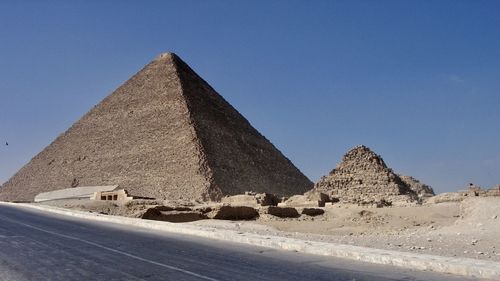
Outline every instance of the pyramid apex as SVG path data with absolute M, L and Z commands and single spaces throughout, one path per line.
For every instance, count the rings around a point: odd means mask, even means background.
M 377 154 L 368 147 L 364 145 L 358 145 L 348 151 L 343 157 L 342 161 L 340 165 L 348 165 L 352 164 L 356 165 L 360 163 L 364 163 L 366 164 L 371 163 L 372 165 L 379 166 L 382 168 L 387 168 L 387 167 L 380 155 Z
M 350 149 L 347 153 L 347 154 L 354 153 L 367 153 L 374 154 L 374 152 L 368 147 L 364 145 L 356 145 L 356 146 Z
M 178 57 L 175 53 L 171 52 L 166 52 L 159 54 L 156 58 L 155 60 L 171 60 L 175 58 L 179 58 Z
M 350 150 L 368 150 L 366 149 L 370 150 L 370 148 L 365 145 L 361 144 L 355 146 Z

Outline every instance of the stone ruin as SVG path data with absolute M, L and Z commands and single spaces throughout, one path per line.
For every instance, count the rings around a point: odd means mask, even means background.
M 280 200 L 275 195 L 266 193 L 245 192 L 245 194 L 226 196 L 219 202 L 209 202 L 199 203 L 193 202 L 165 201 L 161 205 L 151 206 L 144 206 L 135 213 L 134 216 L 145 219 L 175 222 L 185 222 L 208 219 L 227 220 L 254 220 L 260 217 L 275 218 L 292 218 L 321 216 L 325 213 L 324 209 L 309 206 L 303 207 L 278 206 Z M 131 202 L 131 206 L 137 205 L 137 203 Z
M 206 82 L 175 54 L 167 53 L 159 56 L 93 108 L 10 178 L 0 189 L 0 201 L 32 201 L 37 194 L 58 189 L 86 186 L 103 186 L 115 184 L 138 196 L 158 199 L 216 201 L 227 195 L 241 194 L 247 190 L 272 193 L 282 196 L 301 194 L 312 188 L 313 183 L 304 175 L 268 140 L 262 135 L 233 107 Z
M 127 190 L 123 189 L 114 189 L 116 190 L 106 191 L 97 191 L 92 194 L 92 196 L 90 196 L 90 200 L 99 201 L 111 201 L 115 203 L 126 203 L 132 200 L 136 199 L 140 199 L 153 200 L 153 198 L 134 196 L 135 195 L 130 195 Z
M 221 199 L 221 203 L 230 205 L 239 206 L 248 206 L 252 207 L 267 206 L 277 206 L 280 201 L 276 195 L 267 193 L 259 193 L 248 191 L 243 194 L 236 195 L 230 196 L 226 196 Z
M 361 145 L 353 148 L 345 154 L 340 164 L 327 175 L 322 177 L 315 185 L 314 190 L 328 194 L 332 200 L 338 200 L 343 203 L 364 204 L 375 204 L 378 206 L 386 206 L 395 203 L 405 203 L 418 202 L 420 197 L 434 196 L 433 189 L 411 177 L 397 175 L 392 169 L 388 168 L 383 159 L 365 146 Z
M 473 196 L 483 197 L 500 196 L 500 185 L 496 185 L 495 187 L 488 189 L 484 189 L 472 183 L 469 183 L 469 185 L 467 189 L 458 191 L 462 196 L 468 196 L 475 197 Z
M 426 200 L 425 203 L 430 204 L 434 204 L 450 202 L 460 202 L 468 198 L 475 197 L 500 197 L 500 185 L 496 185 L 495 187 L 487 189 L 482 188 L 472 183 L 468 183 L 470 184 L 465 189 L 454 192 L 449 192 L 441 193 Z

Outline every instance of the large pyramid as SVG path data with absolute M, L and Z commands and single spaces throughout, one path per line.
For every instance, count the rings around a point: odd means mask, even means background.
M 383 159 L 365 146 L 361 145 L 353 148 L 345 154 L 340 164 L 327 175 L 321 178 L 319 182 L 315 184 L 315 189 L 328 194 L 332 197 L 348 203 L 360 203 L 383 199 L 388 201 L 399 200 L 415 201 L 418 197 L 426 194 L 433 195 L 433 192 L 431 188 L 410 177 L 405 177 L 403 179 L 388 168 Z
M 0 200 L 13 201 L 31 201 L 37 193 L 78 186 L 117 185 L 128 190 L 134 195 L 158 198 L 180 199 L 217 200 L 222 196 L 242 193 L 246 191 L 269 192 L 284 196 L 303 193 L 312 187 L 312 183 L 279 151 L 209 85 L 175 54 L 166 53 L 151 62 L 90 111 L 21 169 L 0 188 Z

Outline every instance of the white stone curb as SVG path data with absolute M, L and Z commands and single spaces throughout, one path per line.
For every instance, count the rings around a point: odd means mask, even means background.
M 336 257 L 378 264 L 402 267 L 414 270 L 421 270 L 460 275 L 469 277 L 484 278 L 500 280 L 500 263 L 466 258 L 456 258 L 385 250 L 341 244 L 318 242 L 268 235 L 261 235 L 249 233 L 243 233 L 232 230 L 222 230 L 199 226 L 182 224 L 106 215 L 65 209 L 49 206 L 44 206 L 22 203 L 0 202 L 0 204 L 35 209 L 80 218 L 126 225 L 131 225 L 151 229 L 189 235 L 266 247 L 275 249 L 295 251 L 303 253 Z

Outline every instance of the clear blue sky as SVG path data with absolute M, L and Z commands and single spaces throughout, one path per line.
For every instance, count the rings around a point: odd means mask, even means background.
M 439 192 L 459 189 L 471 181 L 486 188 L 500 182 L 500 1 L 172 1 L 2 1 L 0 6 L 0 183 L 5 181 L 82 115 L 161 52 L 172 51 L 178 54 L 314 181 L 334 168 L 348 149 L 358 144 L 365 144 L 381 155 L 396 172 L 411 175 L 432 186 Z

